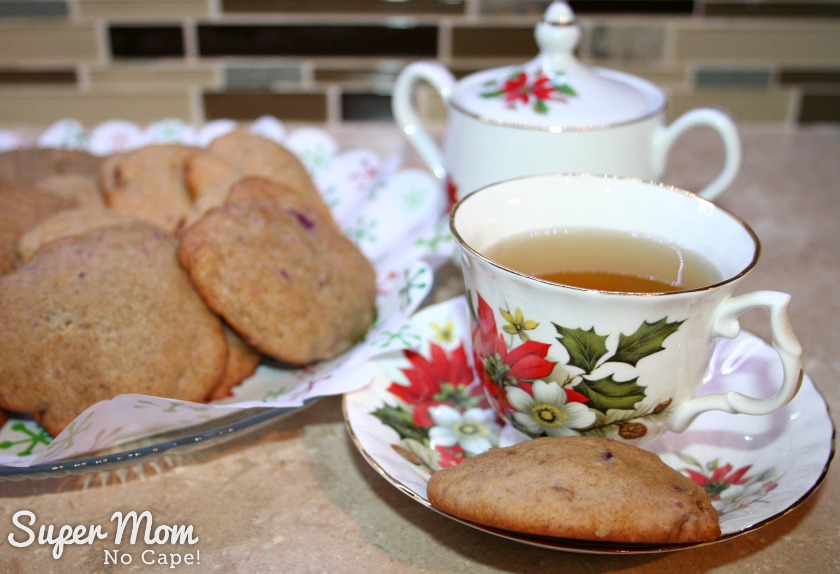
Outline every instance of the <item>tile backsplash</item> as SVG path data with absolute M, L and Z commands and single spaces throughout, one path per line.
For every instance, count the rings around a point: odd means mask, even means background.
M 287 121 L 322 122 L 390 121 L 390 90 L 401 67 L 415 60 L 438 59 L 459 76 L 486 68 L 523 62 L 537 55 L 533 29 L 550 2 L 539 0 L 0 0 L 0 125 L 46 125 L 68 116 L 92 125 L 116 117 L 143 124 L 171 116 L 197 123 L 221 117 L 246 121 L 268 113 Z M 660 85 L 670 97 L 668 114 L 673 117 L 695 106 L 718 106 L 727 109 L 738 121 L 795 124 L 840 121 L 840 0 L 571 0 L 583 33 L 577 56 L 585 63 L 640 75 Z M 443 118 L 444 108 L 430 93 L 420 93 L 422 112 L 431 119 Z

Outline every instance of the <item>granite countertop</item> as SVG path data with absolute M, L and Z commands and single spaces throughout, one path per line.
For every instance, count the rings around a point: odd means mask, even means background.
M 199 456 L 165 457 L 143 468 L 83 477 L 0 483 L 0 572 L 136 572 L 169 569 L 175 559 L 183 561 L 173 570 L 196 572 L 419 572 L 640 572 L 661 573 L 819 572 L 840 570 L 837 548 L 840 507 L 840 474 L 832 468 L 818 490 L 792 511 L 756 531 L 710 546 L 665 554 L 599 555 L 565 553 L 528 546 L 482 533 L 430 511 L 390 485 L 359 454 L 345 431 L 340 396 L 326 399 Z M 736 182 L 717 202 L 751 224 L 762 242 L 761 260 L 741 290 L 771 288 L 792 294 L 791 319 L 804 348 L 806 370 L 827 401 L 836 426 L 840 403 L 840 299 L 834 290 L 840 282 L 840 192 L 840 125 L 805 127 L 743 126 L 745 160 Z M 38 519 L 33 527 L 53 525 L 57 536 L 62 525 L 107 525 L 114 512 L 149 511 L 158 525 L 191 525 L 197 544 L 176 546 L 115 545 L 111 539 L 64 546 L 61 558 L 53 558 L 53 545 L 35 543 L 20 549 L 8 543 L 14 513 L 26 509 Z M 701 186 L 711 165 L 721 161 L 713 135 L 700 132 L 678 144 L 663 181 L 691 189 Z M 367 146 L 383 153 L 403 152 L 408 162 L 417 161 L 392 126 L 346 126 L 331 129 L 344 147 Z M 456 269 L 443 268 L 435 297 L 442 301 L 461 289 Z M 744 317 L 743 327 L 765 337 L 761 313 Z M 131 565 L 105 563 L 108 549 L 117 549 L 132 559 Z M 152 565 L 142 563 L 141 551 L 153 549 L 145 558 L 168 563 Z

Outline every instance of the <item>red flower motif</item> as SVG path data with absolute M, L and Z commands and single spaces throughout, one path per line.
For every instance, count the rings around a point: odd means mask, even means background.
M 523 72 L 507 80 L 500 90 L 505 93 L 505 101 L 509 103 L 521 102 L 523 104 L 528 104 L 532 97 L 540 101 L 550 100 L 555 90 L 550 80 L 547 76 L 541 75 L 537 76 L 532 84 L 528 84 L 528 75 Z
M 463 345 L 459 345 L 449 356 L 441 346 L 431 343 L 428 358 L 412 350 L 405 350 L 404 355 L 411 364 L 410 368 L 401 369 L 410 385 L 404 385 L 393 382 L 387 390 L 413 407 L 413 423 L 422 426 L 433 426 L 434 422 L 428 412 L 430 408 L 442 404 L 457 405 L 466 401 L 479 402 L 467 387 L 474 381 L 474 373 L 468 364 L 466 352 Z
M 748 465 L 740 468 L 733 471 L 733 466 L 728 463 L 718 467 L 708 476 L 696 471 L 688 469 L 686 471 L 689 477 L 695 482 L 704 488 L 709 495 L 715 500 L 720 499 L 720 494 L 732 485 L 742 485 L 748 483 L 751 479 L 745 475 L 750 469 L 752 465 Z
M 446 447 L 436 446 L 435 449 L 439 456 L 438 463 L 441 469 L 457 465 L 467 458 L 466 453 L 458 444 L 451 447 Z
M 551 345 L 532 340 L 526 341 L 518 346 L 508 350 L 503 334 L 497 331 L 494 314 L 484 299 L 479 294 L 478 299 L 477 320 L 472 323 L 472 335 L 474 359 L 480 380 L 490 396 L 494 397 L 499 405 L 506 404 L 504 386 L 515 385 L 530 393 L 532 381 L 548 376 L 557 363 L 544 359 Z M 587 401 L 580 393 L 571 392 Z
M 457 187 L 450 177 L 446 177 L 446 189 L 448 201 L 447 212 L 451 211 L 451 208 L 454 206 L 458 199 L 457 197 L 458 189 Z

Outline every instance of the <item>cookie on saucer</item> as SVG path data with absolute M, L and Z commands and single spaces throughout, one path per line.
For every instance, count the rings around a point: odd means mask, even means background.
M 656 454 L 613 439 L 594 437 L 544 437 L 501 448 L 495 448 L 465 460 L 461 464 L 435 472 L 428 483 L 428 497 L 433 506 L 456 517 L 479 524 L 532 535 L 617 543 L 666 544 L 696 543 L 716 540 L 720 535 L 718 516 L 707 493 L 696 483 L 665 464 Z

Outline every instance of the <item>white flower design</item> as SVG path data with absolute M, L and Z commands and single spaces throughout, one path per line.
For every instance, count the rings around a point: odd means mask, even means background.
M 451 447 L 457 444 L 470 454 L 479 454 L 497 445 L 500 427 L 495 421 L 495 412 L 490 409 L 472 408 L 463 413 L 448 405 L 441 405 L 428 410 L 435 424 L 428 433 L 433 446 Z
M 517 412 L 513 413 L 513 419 L 522 430 L 532 435 L 539 435 L 544 433 L 549 436 L 569 436 L 578 434 L 575 429 L 583 429 L 595 422 L 595 414 L 582 403 L 567 403 L 567 395 L 562 386 L 555 382 L 536 381 L 532 386 L 533 397 L 519 387 L 510 386 L 506 388 L 507 399 Z

